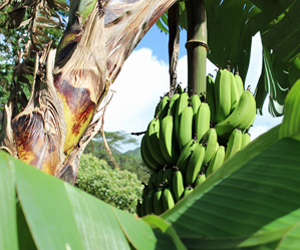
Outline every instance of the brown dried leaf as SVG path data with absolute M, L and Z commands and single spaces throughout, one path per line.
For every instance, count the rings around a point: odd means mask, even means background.
M 38 16 L 36 19 L 37 22 L 47 24 L 52 24 L 56 26 L 60 25 L 60 22 L 52 18 L 50 18 L 42 16 Z
M 6 6 L 11 4 L 12 0 L 5 0 L 7 1 L 3 1 L 0 5 L 0 10 L 1 10 L 6 7 Z
M 20 8 L 16 9 L 9 13 L 9 27 L 10 29 L 14 28 L 18 28 L 22 22 L 23 19 L 25 15 L 26 9 L 26 8 L 21 7 L 23 8 Z
M 30 22 L 32 19 L 32 17 L 28 18 L 27 20 L 25 20 L 22 22 L 21 23 L 19 26 L 19 27 L 23 27 L 30 23 Z
M 55 9 L 56 5 L 55 7 L 55 3 L 54 0 L 47 0 L 47 2 L 49 6 L 51 9 Z
M 130 0 L 125 1 L 123 0 L 111 0 L 105 7 L 105 23 L 106 45 L 106 49 L 108 57 L 107 64 L 110 81 L 113 82 L 117 76 L 121 68 L 125 61 L 142 38 L 146 33 L 165 11 L 169 9 L 177 0 L 136 0 L 133 2 Z
M 68 11 L 69 9 L 69 5 L 67 5 L 67 4 L 60 1 L 54 0 L 55 4 L 57 7 L 57 8 L 61 9 L 65 11 Z

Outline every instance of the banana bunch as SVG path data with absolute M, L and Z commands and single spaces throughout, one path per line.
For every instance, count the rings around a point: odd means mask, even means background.
M 209 129 L 210 128 L 211 114 L 209 105 L 205 102 L 201 102 L 199 95 L 194 95 L 189 97 L 188 93 L 182 90 L 180 86 L 171 98 L 165 95 L 156 106 L 154 116 L 148 125 L 146 132 L 142 139 L 141 146 L 141 155 L 145 164 L 152 173 L 167 165 L 176 165 L 180 153 L 190 140 L 196 137 L 200 140 Z
M 158 215 L 173 207 L 178 201 L 192 192 L 194 188 L 201 184 L 226 161 L 251 142 L 248 131 L 254 120 L 256 112 L 256 105 L 255 100 L 250 91 L 244 89 L 243 81 L 238 74 L 233 74 L 228 70 L 219 70 L 215 82 L 209 74 L 207 78 L 207 95 L 205 100 L 198 95 L 189 96 L 187 92 L 178 87 L 172 97 L 165 95 L 156 106 L 153 119 L 149 123 L 141 142 L 141 155 L 145 164 L 151 172 L 151 176 L 145 185 L 143 194 L 137 205 L 137 212 L 139 216 L 154 214 Z
M 217 73 L 215 83 L 211 77 L 208 77 L 207 82 L 208 90 L 211 93 L 207 95 L 207 102 L 211 104 L 212 119 L 219 138 L 228 141 L 230 135 L 236 127 L 244 133 L 248 131 L 253 124 L 256 114 L 256 103 L 253 96 L 249 90 L 244 90 L 244 84 L 239 74 L 234 74 L 227 69 L 220 69 Z

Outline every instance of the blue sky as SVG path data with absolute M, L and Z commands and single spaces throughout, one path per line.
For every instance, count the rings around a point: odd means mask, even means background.
M 145 131 L 149 122 L 153 117 L 155 107 L 162 95 L 169 91 L 168 44 L 168 36 L 161 32 L 155 24 L 147 33 L 127 60 L 115 82 L 111 86 L 109 96 L 113 95 L 112 101 L 109 105 L 105 114 L 104 125 L 105 131 L 124 131 L 127 133 Z M 253 93 L 260 75 L 262 62 L 261 53 L 262 49 L 259 35 L 255 35 L 252 43 L 251 60 L 248 75 L 246 79 L 245 86 L 251 85 L 251 90 Z M 264 115 L 262 116 L 257 115 L 253 126 L 250 131 L 251 137 L 253 139 L 281 122 L 282 118 L 274 118 L 269 115 L 266 104 L 263 109 Z M 177 70 L 178 76 L 178 82 L 181 82 L 183 87 L 186 87 L 187 71 L 187 59 L 185 46 L 186 38 L 186 32 L 182 30 L 180 38 L 180 52 Z M 208 61 L 206 73 L 216 74 L 216 67 Z M 135 148 L 140 145 L 125 145 L 123 151 Z M 141 136 L 136 139 L 140 140 Z
M 151 49 L 153 53 L 159 60 L 163 60 L 167 63 L 169 59 L 168 58 L 168 35 L 165 33 L 160 31 L 158 27 L 154 24 L 152 28 L 151 28 L 140 42 L 136 48 L 137 51 L 138 49 L 146 47 L 151 48 Z M 180 34 L 180 46 L 179 57 L 185 56 L 186 52 L 185 46 L 186 38 L 186 31 L 182 30 Z

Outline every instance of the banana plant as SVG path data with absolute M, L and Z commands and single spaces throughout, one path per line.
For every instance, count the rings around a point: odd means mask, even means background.
M 297 248 L 300 243 L 299 229 L 300 217 L 299 187 L 300 181 L 299 157 L 300 143 L 297 138 L 298 134 L 293 128 L 295 124 L 299 124 L 299 119 L 287 119 L 283 128 L 278 126 L 262 135 L 242 150 L 237 153 L 190 194 L 181 200 L 171 209 L 159 216 L 149 215 L 142 218 L 119 210 L 105 203 L 65 182 L 32 167 L 0 150 L 0 213 L 2 217 L 0 221 L 0 249 L 139 249 L 143 250 L 172 248 L 173 249 L 284 249 Z M 299 92 L 294 90 L 289 106 L 299 105 Z
M 68 23 L 57 50 L 51 49 L 51 41 L 45 44 L 41 29 L 38 34 L 37 29 L 49 27 L 45 24 L 51 22 L 48 13 L 59 6 L 60 1 L 33 1 L 29 2 L 9 1 L 2 4 L 1 9 L 8 5 L 13 6 L 12 23 L 18 25 L 30 23 L 32 38 L 29 42 L 28 48 L 35 56 L 35 63 L 31 95 L 28 103 L 24 110 L 13 118 L 11 105 L 6 107 L 5 122 L 1 137 L 1 147 L 12 155 L 41 170 L 71 183 L 75 183 L 80 156 L 88 142 L 98 133 L 101 127 L 103 107 L 105 107 L 105 97 L 108 93 L 109 87 L 114 81 L 121 69 L 124 62 L 144 35 L 162 14 L 176 2 L 176 0 L 126 1 L 110 0 L 112 1 L 78 0 L 70 1 L 69 17 Z M 16 15 L 20 12 L 31 11 L 33 15 L 23 22 L 24 15 Z

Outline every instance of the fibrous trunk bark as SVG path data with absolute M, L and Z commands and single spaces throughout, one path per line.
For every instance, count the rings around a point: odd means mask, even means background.
M 0 138 L 1 148 L 25 162 L 30 164 L 43 171 L 60 178 L 74 185 L 76 179 L 80 156 L 87 144 L 100 130 L 103 107 L 105 103 L 104 99 L 109 89 L 110 84 L 114 81 L 120 71 L 123 64 L 140 40 L 161 15 L 177 1 L 175 0 L 108 0 L 104 1 L 98 0 L 72 0 L 70 8 L 70 16 L 68 25 L 57 51 L 49 49 L 36 56 L 36 62 L 33 86 L 30 99 L 25 109 L 12 120 L 11 113 L 11 106 L 6 107 L 5 125 Z

